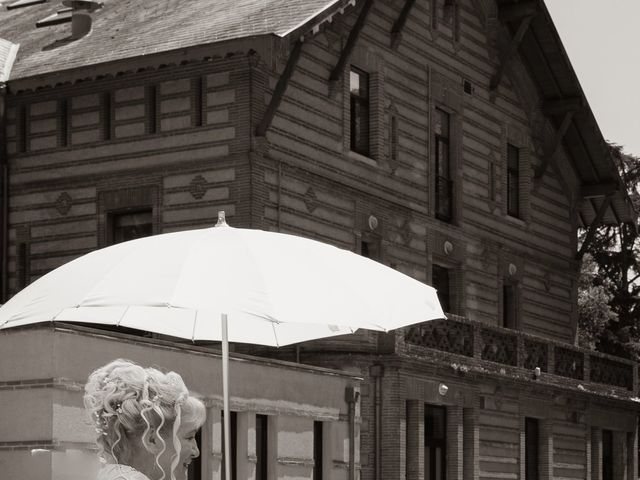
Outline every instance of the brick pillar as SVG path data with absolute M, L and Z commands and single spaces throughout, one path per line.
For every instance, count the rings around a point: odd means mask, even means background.
M 447 407 L 447 480 L 463 480 L 463 412 L 461 398 L 457 405 Z
M 382 378 L 381 447 L 381 456 L 380 463 L 381 467 L 380 480 L 404 480 L 406 476 L 406 427 L 405 402 L 406 398 L 405 387 L 397 369 L 385 369 L 385 374 Z
M 256 453 L 256 416 L 254 412 L 237 412 L 237 442 L 236 447 L 237 467 L 237 480 L 254 480 L 256 472 L 256 464 L 257 460 Z
M 595 427 L 591 429 L 591 480 L 602 480 L 602 430 Z
M 617 480 L 628 480 L 627 473 L 627 432 L 613 431 L 613 478 Z
M 406 405 L 406 480 L 424 480 L 424 432 L 424 403 L 419 400 L 407 400 Z
M 638 432 L 636 428 L 631 432 L 627 432 L 627 464 L 628 474 L 629 480 L 637 478 L 638 473 Z
M 472 408 L 463 408 L 463 452 L 464 456 L 463 463 L 463 480 L 479 480 L 479 452 L 480 448 L 479 431 L 479 400 L 476 396 Z
M 539 420 L 539 476 L 540 480 L 554 480 L 553 434 L 553 423 L 551 419 Z

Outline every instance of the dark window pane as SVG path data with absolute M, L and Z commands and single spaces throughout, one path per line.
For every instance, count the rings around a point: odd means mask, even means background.
M 515 287 L 514 285 L 506 284 L 503 287 L 503 327 L 508 328 L 516 328 L 516 310 Z
M 267 480 L 268 470 L 268 416 L 264 415 L 256 415 L 256 480 Z
M 509 144 L 507 147 L 508 164 L 507 169 L 507 212 L 510 216 L 519 217 L 520 212 L 519 207 L 519 184 L 520 180 L 519 169 L 520 164 L 519 155 L 519 149 Z
M 525 480 L 538 480 L 539 446 L 539 427 L 537 419 L 527 418 L 525 420 Z
M 445 221 L 451 221 L 453 217 L 453 184 L 451 176 L 451 165 L 449 136 L 450 126 L 450 116 L 445 112 L 437 108 L 434 120 L 435 144 L 435 212 L 438 219 Z
M 449 269 L 434 264 L 432 270 L 432 285 L 437 291 L 438 298 L 442 307 L 443 311 L 451 313 L 451 304 L 450 300 L 451 296 L 450 289 L 450 282 Z
M 314 443 L 313 448 L 314 455 L 314 459 L 313 480 L 323 480 L 323 422 L 319 421 L 314 421 L 314 434 L 313 439 Z
M 602 430 L 602 480 L 613 480 L 613 432 L 610 430 Z
M 446 407 L 430 405 L 425 405 L 425 453 L 424 466 L 425 480 L 446 480 L 446 431 L 447 427 L 446 420 Z
M 369 79 L 368 74 L 352 67 L 350 74 L 350 90 L 351 94 L 350 103 L 350 145 L 352 150 L 363 155 L 369 155 L 369 133 L 370 129 L 369 96 Z
M 150 209 L 136 212 L 116 213 L 110 214 L 111 222 L 111 244 L 115 244 L 152 235 L 152 211 Z

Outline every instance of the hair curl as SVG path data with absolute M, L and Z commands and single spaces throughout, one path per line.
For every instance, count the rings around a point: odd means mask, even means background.
M 165 473 L 159 463 L 159 458 L 166 449 L 166 443 L 162 436 L 162 430 L 171 427 L 174 450 L 171 467 L 171 479 L 175 480 L 174 471 L 178 463 L 182 445 L 177 434 L 181 421 L 187 421 L 197 426 L 203 425 L 205 417 L 205 408 L 201 401 L 190 395 L 180 375 L 174 372 L 163 373 L 155 368 L 144 368 L 128 360 L 118 359 L 96 370 L 91 374 L 85 387 L 84 403 L 98 435 L 96 440 L 101 458 L 110 457 L 112 462 L 118 463 L 125 455 L 138 445 L 131 444 L 141 440 L 146 451 L 153 452 L 147 441 L 147 435 L 152 428 L 156 431 L 162 448 L 155 456 L 155 461 L 162 473 L 161 480 L 165 479 Z

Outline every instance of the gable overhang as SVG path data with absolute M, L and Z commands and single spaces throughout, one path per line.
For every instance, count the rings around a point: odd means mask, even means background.
M 581 184 L 580 201 L 578 208 L 578 223 L 585 228 L 598 218 L 598 211 L 608 197 L 610 202 L 601 218 L 603 224 L 616 224 L 634 222 L 637 217 L 628 196 L 626 187 L 619 174 L 609 146 L 605 140 L 591 109 L 550 15 L 543 0 L 498 0 L 498 9 L 513 13 L 499 17 L 512 36 L 517 33 L 520 17 L 514 13 L 520 11 L 522 15 L 533 14 L 529 27 L 521 40 L 519 54 L 535 83 L 543 101 L 543 111 L 558 130 L 566 112 L 572 112 L 572 117 L 563 139 L 563 146 L 570 160 L 571 166 Z

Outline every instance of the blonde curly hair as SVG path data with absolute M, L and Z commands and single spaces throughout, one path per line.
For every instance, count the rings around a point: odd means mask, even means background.
M 188 422 L 199 427 L 204 423 L 206 413 L 203 403 L 195 397 L 191 396 L 180 375 L 174 372 L 164 373 L 154 368 L 145 368 L 128 360 L 118 359 L 92 372 L 85 387 L 84 403 L 98 436 L 96 440 L 101 458 L 106 461 L 109 456 L 112 462 L 118 463 L 136 446 L 131 444 L 141 438 L 144 447 L 148 452 L 153 453 L 146 436 L 152 429 L 156 431 L 162 448 L 155 456 L 155 462 L 162 472 L 161 480 L 165 479 L 166 475 L 158 460 L 167 447 L 161 433 L 171 427 L 174 452 L 172 459 L 170 478 L 175 480 L 174 472 L 179 460 L 181 445 L 177 432 L 182 422 Z

